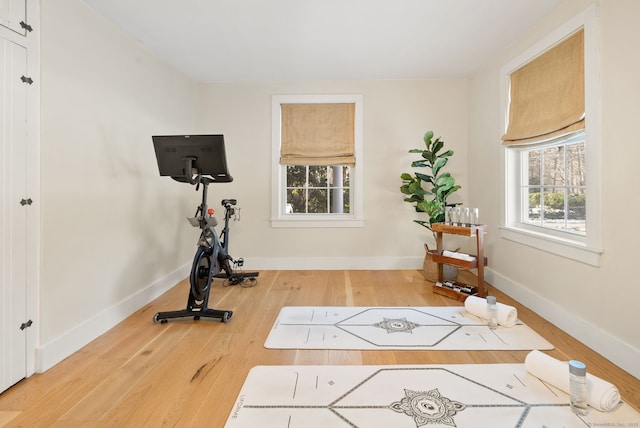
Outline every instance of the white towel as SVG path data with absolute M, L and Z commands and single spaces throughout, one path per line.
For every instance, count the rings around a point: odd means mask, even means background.
M 472 262 L 476 260 L 476 258 L 475 257 L 465 253 L 454 252 L 446 250 L 444 250 L 442 255 L 448 257 L 455 258 L 461 260 Z
M 537 350 L 529 352 L 525 360 L 525 367 L 528 372 L 542 380 L 563 391 L 569 395 L 569 371 L 568 362 L 555 359 Z M 618 405 L 621 399 L 619 392 L 615 386 L 608 382 L 602 379 L 587 373 L 587 403 L 596 409 L 602 411 L 611 411 Z
M 498 302 L 497 305 L 497 318 L 498 324 L 507 327 L 513 327 L 517 321 L 517 309 L 512 306 L 503 304 Z M 487 304 L 486 299 L 476 296 L 470 296 L 465 299 L 465 309 L 470 313 L 476 316 L 484 319 L 488 319 L 487 310 Z

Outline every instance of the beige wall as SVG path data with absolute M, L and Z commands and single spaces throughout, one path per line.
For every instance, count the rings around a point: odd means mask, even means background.
M 248 268 L 268 269 L 279 268 L 390 268 L 422 266 L 423 243 L 429 236 L 428 231 L 412 221 L 416 216 L 410 205 L 405 203 L 399 189 L 401 172 L 409 171 L 410 161 L 416 157 L 407 153 L 409 149 L 423 147 L 422 137 L 427 130 L 433 129 L 456 153 L 449 166 L 464 188 L 456 197 L 460 201 L 465 199 L 467 162 L 466 151 L 467 80 L 431 80 L 427 81 L 367 81 L 266 84 L 205 84 L 201 93 L 200 132 L 222 132 L 225 136 L 228 160 L 234 183 L 211 186 L 211 202 L 219 206 L 219 198 L 234 197 L 238 199 L 242 217 L 241 222 L 232 224 L 231 255 L 244 257 Z M 271 228 L 271 96 L 275 94 L 312 94 L 317 93 L 357 93 L 363 95 L 364 125 L 364 228 L 295 228 L 291 229 Z
M 76 0 L 41 1 L 41 108 L 40 153 L 41 162 L 40 313 L 40 366 L 46 368 L 113 325 L 163 289 L 165 279 L 188 262 L 195 241 L 181 211 L 192 195 L 184 193 L 180 184 L 159 177 L 150 135 L 157 133 L 185 133 L 195 129 L 196 85 L 155 58 L 139 45 Z
M 637 42 L 640 38 L 640 30 L 634 18 L 640 15 L 640 3 L 634 0 L 603 0 L 599 2 L 600 30 L 600 72 L 602 144 L 601 181 L 602 198 L 600 203 L 603 253 L 600 267 L 593 267 L 500 238 L 497 226 L 500 219 L 502 169 L 488 166 L 500 159 L 501 117 L 499 91 L 500 68 L 565 22 L 594 2 L 577 0 L 567 2 L 522 39 L 517 41 L 488 67 L 470 80 L 469 127 L 469 154 L 469 176 L 474 177 L 469 186 L 471 203 L 479 205 L 482 212 L 487 213 L 490 227 L 487 237 L 490 280 L 505 291 L 636 376 L 640 376 L 636 362 L 640 355 L 640 334 L 638 330 L 638 307 L 635 295 L 639 288 L 633 272 L 637 253 L 637 244 L 632 217 L 620 213 L 636 213 L 640 208 L 632 185 L 638 183 L 635 163 L 640 154 L 634 123 L 640 112 L 637 100 L 640 95 L 640 58 L 637 54 Z

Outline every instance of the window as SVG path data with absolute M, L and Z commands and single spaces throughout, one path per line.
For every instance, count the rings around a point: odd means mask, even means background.
M 585 166 L 584 155 L 585 151 L 584 132 L 578 132 L 573 135 L 562 138 L 545 145 L 521 149 L 519 156 L 521 162 L 520 189 L 520 197 L 521 207 L 520 218 L 521 222 L 546 229 L 545 233 L 563 232 L 572 233 L 578 236 L 586 236 L 586 205 Z
M 350 166 L 325 166 L 302 165 L 286 165 L 286 214 L 328 214 L 348 214 L 351 206 L 349 183 Z
M 503 146 L 505 177 L 503 190 L 504 208 L 500 234 L 504 238 L 592 265 L 599 265 L 600 246 L 599 183 L 598 171 L 600 147 L 599 124 L 595 8 L 589 8 L 505 67 L 502 71 L 505 119 Z
M 272 119 L 273 125 L 272 148 L 272 181 L 274 190 L 272 200 L 272 227 L 362 227 L 362 97 L 358 95 L 274 95 L 272 99 Z

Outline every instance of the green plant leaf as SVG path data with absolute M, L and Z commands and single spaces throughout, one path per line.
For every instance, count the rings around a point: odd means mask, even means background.
M 433 156 L 432 152 L 426 150 L 422 152 L 422 156 L 430 165 L 433 161 Z
M 443 186 L 448 187 L 452 186 L 455 182 L 455 179 L 448 173 L 444 173 L 438 177 L 437 182 L 436 184 L 439 186 Z
M 444 144 L 445 143 L 438 138 L 434 143 L 432 149 L 433 154 L 436 155 L 438 151 L 440 151 L 442 148 Z
M 433 131 L 427 131 L 424 136 L 423 139 L 428 149 L 429 147 L 434 134 Z
M 450 150 L 447 151 L 437 156 L 439 157 L 449 157 L 453 155 L 454 153 L 454 151 Z
M 427 214 L 429 214 L 432 210 L 432 206 L 431 202 L 433 201 L 421 201 L 416 205 L 416 209 Z
M 422 201 L 423 200 L 418 197 L 419 196 L 413 195 L 411 197 L 407 198 L 404 199 L 405 202 L 414 203 L 418 203 Z
M 411 193 L 418 193 L 423 191 L 423 190 L 419 181 L 413 181 L 408 185 L 408 189 L 410 192 Z
M 433 184 L 433 177 L 429 175 L 419 173 L 415 173 L 416 177 L 425 182 L 428 182 Z
M 461 188 L 461 186 L 460 185 L 456 185 L 451 187 L 443 193 L 443 199 L 445 200 L 453 193 Z
M 437 176 L 439 171 L 445 166 L 448 161 L 448 158 L 439 158 L 434 164 L 433 168 L 432 169 L 434 176 Z

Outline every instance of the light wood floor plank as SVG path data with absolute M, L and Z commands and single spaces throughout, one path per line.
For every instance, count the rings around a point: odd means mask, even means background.
M 236 397 L 250 369 L 257 365 L 325 364 L 334 365 L 445 364 L 522 363 L 528 351 L 416 351 L 274 350 L 264 348 L 263 344 L 281 308 L 287 306 L 435 306 L 463 304 L 431 293 L 431 284 L 425 281 L 419 271 L 409 270 L 377 271 L 336 271 L 265 271 L 260 273 L 258 285 L 252 288 L 224 287 L 219 280 L 212 286 L 211 299 L 214 307 L 235 311 L 232 320 L 227 324 L 205 320 L 173 321 L 163 325 L 152 323 L 153 315 L 159 311 L 180 309 L 186 306 L 189 285 L 185 280 L 79 351 L 46 372 L 24 380 L 0 395 L 0 427 L 137 427 L 192 426 L 222 427 L 232 409 Z M 490 287 L 490 293 L 497 295 L 499 301 L 517 306 L 520 319 L 556 346 L 549 354 L 558 359 L 576 358 L 585 362 L 590 372 L 615 384 L 626 401 L 640 411 L 640 381 L 518 303 Z M 474 277 L 465 272 L 468 282 L 473 283 Z
M 0 411 L 0 428 L 5 426 L 7 424 L 13 419 L 21 413 L 22 412 L 16 411 Z

